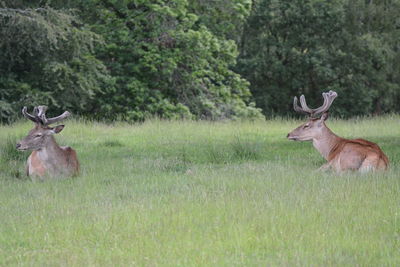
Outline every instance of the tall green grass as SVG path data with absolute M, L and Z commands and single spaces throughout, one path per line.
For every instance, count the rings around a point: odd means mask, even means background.
M 348 121 L 332 120 L 328 122 L 331 129 L 341 136 L 352 138 L 364 138 L 378 143 L 392 161 L 388 172 L 367 174 L 349 173 L 339 175 L 314 171 L 325 162 L 310 143 L 293 142 L 286 140 L 286 134 L 302 122 L 276 119 L 271 121 L 232 122 L 151 121 L 136 125 L 118 123 L 111 125 L 81 121 L 68 121 L 62 133 L 56 137 L 60 145 L 69 145 L 77 150 L 82 169 L 81 175 L 74 179 L 33 182 L 28 179 L 17 179 L 16 170 L 22 175 L 28 153 L 14 151 L 15 142 L 28 131 L 31 125 L 26 123 L 0 127 L 0 266 L 60 266 L 122 266 L 126 265 L 149 266 L 242 266 L 289 265 L 386 265 L 395 266 L 400 264 L 400 189 L 399 172 L 400 116 L 390 116 L 381 118 L 368 118 Z
M 19 152 L 16 148 L 16 145 L 20 138 L 18 136 L 8 135 L 10 136 L 3 137 L 0 142 L 0 172 L 11 178 L 27 178 L 23 170 L 24 162 L 27 160 L 24 154 Z

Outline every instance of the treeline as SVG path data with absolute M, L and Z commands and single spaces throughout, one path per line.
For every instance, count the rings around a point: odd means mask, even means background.
M 291 110 L 288 105 L 292 96 L 303 93 L 307 95 L 307 100 L 314 105 L 321 103 L 321 91 L 336 90 L 340 96 L 335 101 L 333 110 L 339 115 L 346 116 L 377 114 L 400 111 L 400 17 L 400 0 L 260 0 L 255 3 L 248 19 L 239 45 L 241 53 L 236 70 L 251 83 L 251 90 L 258 107 L 262 108 L 264 114 L 284 114 Z
M 374 114 L 400 111 L 399 69 L 400 29 L 400 0 L 234 0 L 8 0 L 0 0 L 0 120 L 6 122 L 15 119 L 24 105 L 47 104 L 56 113 L 67 109 L 75 113 L 98 119 L 117 119 L 139 121 L 149 117 L 209 119 L 242 118 L 293 114 L 291 107 L 293 96 L 305 93 L 311 106 L 320 104 L 322 91 L 334 90 L 339 93 L 334 110 L 337 115 L 346 116 Z

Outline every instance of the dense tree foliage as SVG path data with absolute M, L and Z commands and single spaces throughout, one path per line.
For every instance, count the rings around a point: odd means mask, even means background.
M 18 114 L 23 105 L 30 105 L 45 104 L 60 109 L 69 109 L 74 111 L 92 110 L 95 96 L 112 85 L 112 79 L 108 75 L 104 65 L 90 53 L 99 41 L 98 35 L 81 27 L 79 21 L 71 15 L 48 8 L 46 9 L 39 8 L 37 9 L 0 9 L 0 97 L 0 118 L 4 121 L 12 120 Z
M 69 7 L 79 7 L 81 17 L 91 31 L 102 37 L 104 43 L 95 45 L 95 57 L 106 66 L 109 75 L 115 82 L 115 86 L 99 91 L 96 95 L 95 105 L 89 111 L 99 117 L 116 117 L 132 120 L 142 120 L 149 116 L 155 115 L 166 118 L 183 117 L 213 119 L 260 116 L 260 111 L 249 102 L 250 94 L 248 82 L 230 69 L 236 63 L 237 49 L 234 41 L 218 37 L 201 23 L 197 25 L 198 16 L 188 10 L 188 2 L 184 0 L 176 1 L 91 1 L 79 2 L 69 1 Z M 41 1 L 42 9 L 47 10 L 47 3 L 56 8 L 61 4 Z M 82 112 L 87 113 L 87 107 L 82 107 Z M 83 43 L 77 45 L 84 45 L 86 38 L 82 38 Z M 63 77 L 67 81 L 70 77 Z
M 400 1 L 372 1 L 356 0 L 352 1 L 338 0 L 334 1 L 314 0 L 257 0 L 247 23 L 240 49 L 241 53 L 238 69 L 252 84 L 252 92 L 258 106 L 262 108 L 265 114 L 283 114 L 291 112 L 291 97 L 305 92 L 310 103 L 317 105 L 321 100 L 321 92 L 332 89 L 337 91 L 340 96 L 335 104 L 335 110 L 341 114 L 347 116 L 376 113 L 399 110 L 398 101 L 400 94 L 398 79 L 399 75 L 398 60 L 400 24 L 398 18 Z
M 110 110 L 116 108 L 118 113 L 126 114 L 130 119 L 141 120 L 147 115 L 156 114 L 163 117 L 188 116 L 192 114 L 198 118 L 218 119 L 239 116 L 254 116 L 259 112 L 251 106 L 246 106 L 245 102 L 250 96 L 247 82 L 228 68 L 236 63 L 237 50 L 234 42 L 218 38 L 205 27 L 193 27 L 198 18 L 195 14 L 188 12 L 186 1 L 139 1 L 126 4 L 117 4 L 110 1 L 103 1 L 97 5 L 102 12 L 96 17 L 100 22 L 92 29 L 105 38 L 107 45 L 100 50 L 99 55 L 109 68 L 112 76 L 117 78 L 117 90 L 109 96 L 112 100 Z
M 217 0 L 219 1 L 211 0 L 189 0 L 189 10 L 198 16 L 197 25 L 204 25 L 219 38 L 225 38 L 239 42 L 241 38 L 244 24 L 251 11 L 252 4 L 252 0 Z
M 335 90 L 341 95 L 336 101 L 334 111 L 343 116 L 375 114 L 400 111 L 400 33 L 400 0 L 335 0 L 331 1 L 317 0 L 149 0 L 85 0 L 0 0 L 0 121 L 13 120 L 23 105 L 48 104 L 56 112 L 66 109 L 88 116 L 110 119 L 143 120 L 148 117 L 214 119 L 246 117 L 261 117 L 259 107 L 266 116 L 292 114 L 291 104 L 294 95 L 305 94 L 310 105 L 320 105 L 322 91 Z

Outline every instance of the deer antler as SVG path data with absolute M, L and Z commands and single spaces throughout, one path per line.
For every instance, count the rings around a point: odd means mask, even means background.
M 23 116 L 30 120 L 36 123 L 39 123 L 38 118 L 36 116 L 32 115 L 27 112 L 27 108 L 25 105 L 22 110 L 22 114 L 25 115 Z M 34 114 L 38 114 L 36 113 L 35 112 L 35 108 L 34 110 Z
M 31 120 L 36 123 L 38 123 L 44 126 L 48 126 L 49 125 L 60 121 L 63 120 L 69 116 L 70 116 L 70 112 L 66 111 L 62 114 L 56 117 L 50 118 L 46 118 L 46 114 L 45 114 L 48 108 L 47 106 L 42 105 L 40 106 L 34 107 L 33 115 L 29 114 L 26 107 L 25 106 L 22 110 L 23 115 L 27 118 Z
M 66 111 L 60 115 L 56 117 L 50 118 L 45 118 L 46 122 L 45 126 L 46 125 L 49 125 L 63 120 L 70 116 L 71 114 L 70 112 Z
M 331 91 L 322 93 L 324 100 L 324 102 L 322 106 L 318 108 L 314 109 L 309 108 L 306 102 L 304 94 L 300 96 L 300 100 L 301 108 L 297 103 L 297 97 L 294 97 L 293 107 L 296 112 L 300 112 L 301 113 L 310 115 L 312 117 L 328 111 L 334 100 L 338 95 L 335 91 L 329 90 Z

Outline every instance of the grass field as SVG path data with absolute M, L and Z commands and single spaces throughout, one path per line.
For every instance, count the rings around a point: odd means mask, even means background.
M 346 120 L 330 120 L 326 124 L 339 135 L 350 138 L 365 138 L 379 144 L 391 160 L 390 170 L 385 173 L 373 173 L 367 174 L 349 173 L 339 176 L 332 172 L 322 173 L 314 171 L 325 162 L 310 143 L 293 142 L 286 140 L 286 134 L 301 122 L 292 120 L 277 120 L 250 122 L 207 122 L 151 121 L 136 125 L 120 124 L 108 125 L 88 122 L 68 121 L 63 132 L 57 136 L 58 144 L 71 146 L 77 150 L 82 170 L 79 178 L 32 182 L 24 176 L 24 163 L 29 153 L 15 151 L 14 146 L 17 139 L 25 135 L 32 126 L 29 122 L 0 127 L 0 266 L 264 266 L 268 265 L 291 266 L 295 265 L 400 266 L 400 116 Z

